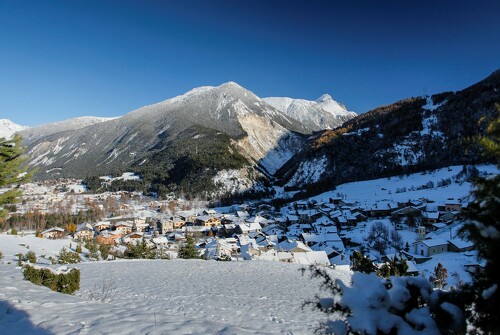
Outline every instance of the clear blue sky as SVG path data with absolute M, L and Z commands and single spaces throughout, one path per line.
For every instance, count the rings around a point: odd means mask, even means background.
M 500 67 L 500 1 L 275 1 L 271 0 L 253 1 L 123 1 L 47 1 L 0 0 L 0 118 L 8 118 L 17 123 L 31 126 L 84 115 L 118 116 L 144 105 L 164 100 L 183 93 L 194 87 L 235 81 L 262 97 L 275 96 L 315 99 L 326 92 L 358 113 L 407 97 L 461 89 L 482 79 Z

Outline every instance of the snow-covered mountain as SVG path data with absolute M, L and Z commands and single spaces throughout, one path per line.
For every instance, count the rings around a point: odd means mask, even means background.
M 334 129 L 350 119 L 354 118 L 357 114 L 347 110 L 345 106 L 335 101 L 329 94 L 325 94 L 315 101 L 313 101 L 283 97 L 272 97 L 264 98 L 263 100 L 291 118 L 295 119 L 308 128 L 314 131 L 329 129 Z
M 344 123 L 339 129 L 323 131 L 311 137 L 307 147 L 285 164 L 275 176 L 282 179 L 283 184 L 291 188 L 303 188 L 314 183 L 318 191 L 349 181 L 372 179 L 386 176 L 439 168 L 444 166 L 474 164 L 485 160 L 481 146 L 476 142 L 469 139 L 485 135 L 487 123 L 480 120 L 492 120 L 498 112 L 495 105 L 500 99 L 500 71 L 496 71 L 483 80 L 461 91 L 436 94 L 429 97 L 416 97 L 402 100 L 387 106 L 381 106 Z
M 56 133 L 75 130 L 99 123 L 115 119 L 116 118 L 111 118 L 88 116 L 83 116 L 69 119 L 62 121 L 42 125 L 34 127 L 24 130 L 22 134 L 25 139 L 35 140 L 37 138 L 50 135 Z
M 169 178 L 167 183 L 174 183 L 187 178 L 192 182 L 196 179 L 201 179 L 202 172 L 190 171 L 189 167 L 199 166 L 210 166 L 214 175 L 221 169 L 239 169 L 245 166 L 257 168 L 266 174 L 273 174 L 301 148 L 306 136 L 301 136 L 312 131 L 294 119 L 287 116 L 252 93 L 234 82 L 230 82 L 216 87 L 207 86 L 194 89 L 182 95 L 151 105 L 140 108 L 121 117 L 101 122 L 89 122 L 81 128 L 82 122 L 68 121 L 34 128 L 22 133 L 30 156 L 30 164 L 39 168 L 39 177 L 50 177 L 50 171 L 57 171 L 57 176 L 78 177 L 121 171 L 132 167 L 136 170 L 153 169 Z
M 8 119 L 0 119 L 0 138 L 11 138 L 15 133 L 29 128 L 30 127 L 20 125 L 13 122 Z

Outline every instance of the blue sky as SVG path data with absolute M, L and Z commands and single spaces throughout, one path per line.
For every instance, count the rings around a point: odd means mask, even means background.
M 125 1 L 28 1 L 0 0 L 0 118 L 8 118 L 17 123 L 31 126 L 84 115 L 119 116 L 141 106 L 167 99 L 199 86 L 235 81 L 260 96 L 285 96 L 314 100 L 326 92 L 358 113 L 408 97 L 462 89 L 482 79 L 500 67 L 500 1 L 192 1 Z

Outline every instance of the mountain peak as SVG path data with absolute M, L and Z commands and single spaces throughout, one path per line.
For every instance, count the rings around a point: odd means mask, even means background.
M 30 127 L 20 125 L 15 123 L 8 119 L 0 119 L 0 138 L 9 138 L 13 136 L 16 132 L 24 130 L 29 128 Z
M 324 94 L 315 101 L 318 103 L 326 102 L 330 101 L 333 101 L 333 97 L 332 99 L 331 95 L 327 94 Z
M 235 87 L 242 88 L 242 86 L 237 83 L 233 81 L 228 81 L 228 82 L 221 84 L 220 87 Z

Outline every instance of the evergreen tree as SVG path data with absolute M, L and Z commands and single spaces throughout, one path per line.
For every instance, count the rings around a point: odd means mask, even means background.
M 446 268 L 440 263 L 439 262 L 435 268 L 434 267 L 434 272 L 432 276 L 429 278 L 430 282 L 434 285 L 435 288 L 439 288 L 440 289 L 446 286 L 446 280 L 448 276 L 448 273 Z
M 24 165 L 25 159 L 20 156 L 24 153 L 24 148 L 20 146 L 21 138 L 19 135 L 15 135 L 13 139 L 7 140 L 3 138 L 0 138 L 0 188 L 19 184 L 26 181 L 30 176 L 30 174 L 26 173 L 27 169 Z M 0 218 L 6 215 L 3 206 L 7 204 L 15 203 L 21 194 L 20 190 L 16 188 L 12 188 L 7 191 L 0 194 Z
M 393 256 L 395 257 L 391 259 L 387 262 L 383 264 L 377 272 L 378 275 L 382 277 L 387 278 L 391 276 L 402 276 L 406 275 L 408 268 L 408 266 L 406 260 L 402 258 L 398 258 L 397 256 Z
M 351 263 L 351 267 L 350 267 L 352 271 L 356 271 L 364 273 L 371 273 L 376 271 L 376 267 L 370 259 L 364 255 L 362 251 L 354 251 L 350 257 Z
M 186 241 L 179 247 L 178 254 L 178 258 L 187 259 L 200 258 L 199 253 L 195 245 L 195 241 L 193 237 L 189 235 L 187 236 L 186 237 Z
M 469 205 L 465 213 L 467 221 L 460 233 L 474 243 L 477 250 L 479 259 L 484 262 L 484 268 L 473 274 L 473 283 L 466 286 L 464 290 L 468 295 L 468 301 L 467 316 L 469 321 L 479 332 L 500 334 L 500 307 L 499 278 L 496 272 L 499 266 L 500 248 L 500 175 L 486 178 L 477 178 L 475 182 L 476 189 L 473 193 L 474 200 Z M 500 168 L 500 116 L 489 125 L 486 137 L 480 140 L 487 154 L 491 156 Z M 500 105 L 496 108 L 500 110 Z

